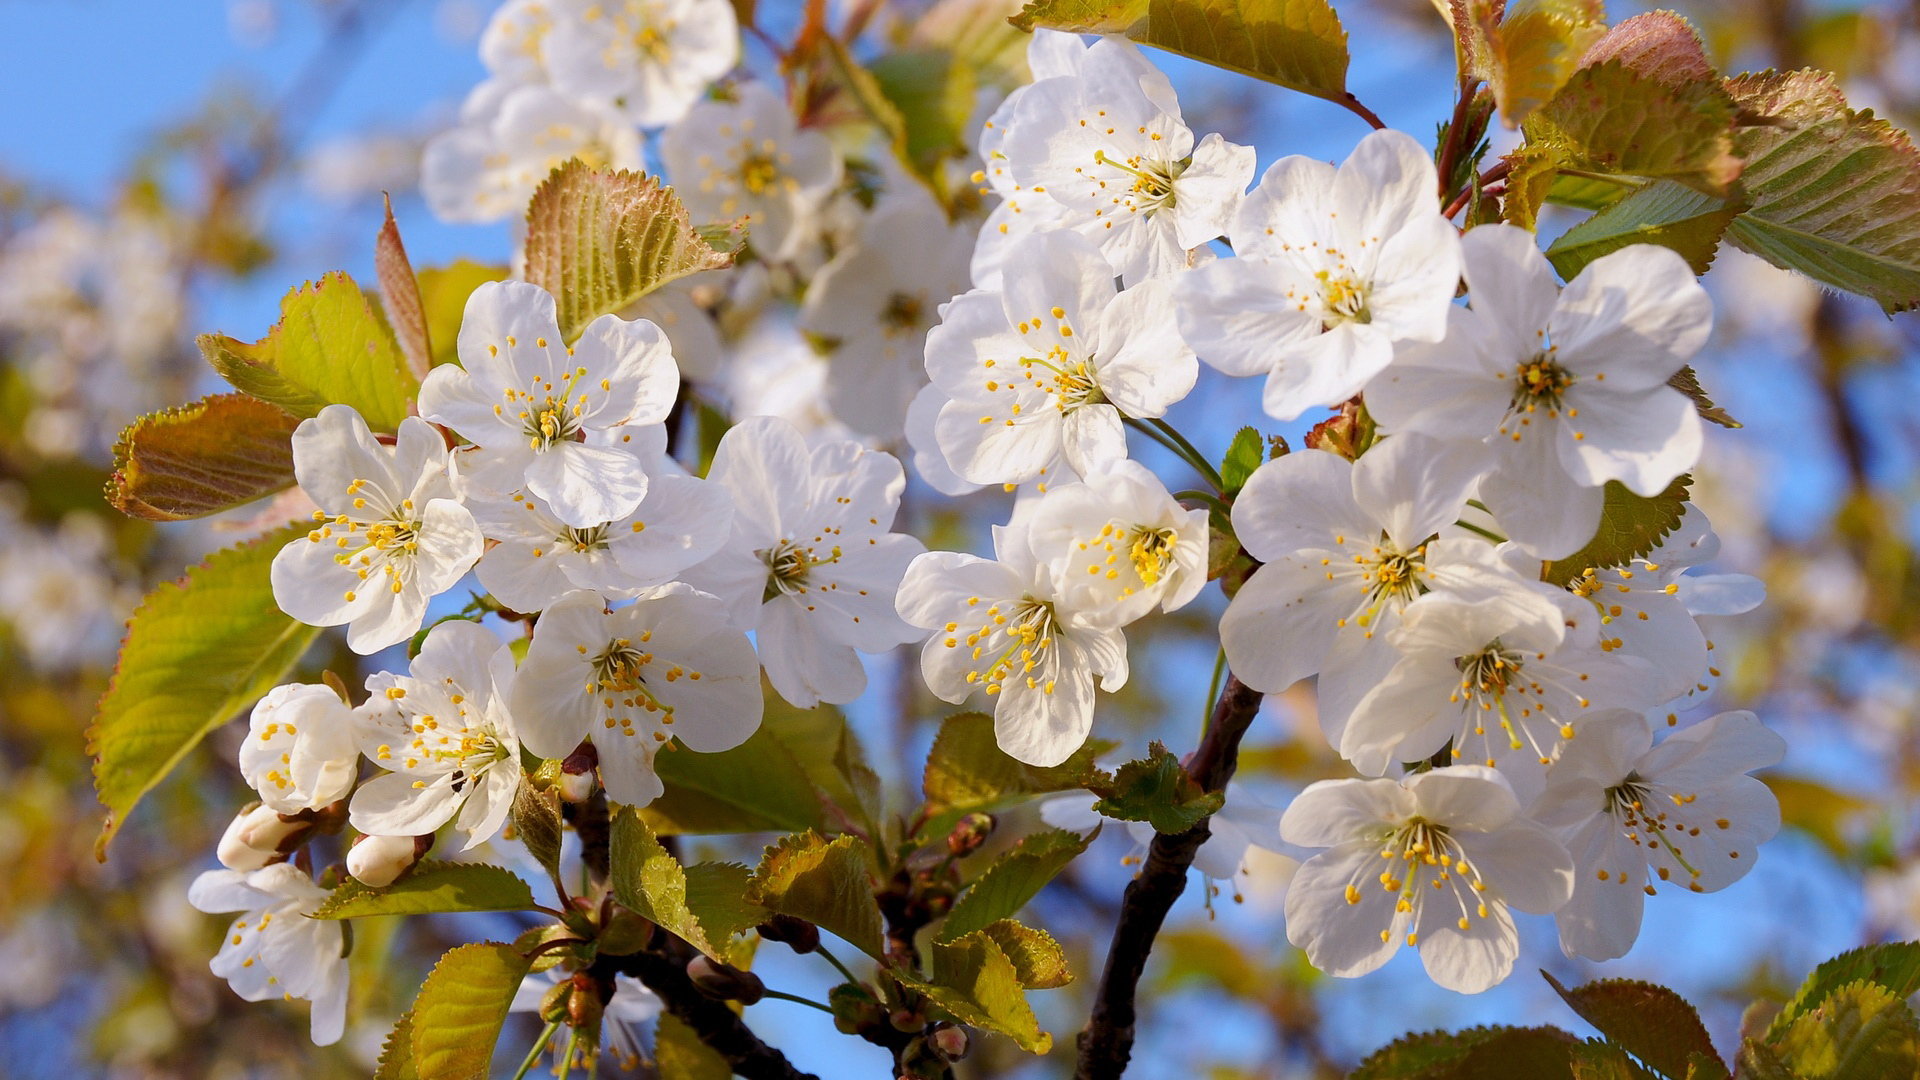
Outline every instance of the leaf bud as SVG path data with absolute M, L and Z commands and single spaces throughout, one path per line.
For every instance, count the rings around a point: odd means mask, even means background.
M 695 958 L 687 964 L 687 974 L 698 990 L 709 996 L 720 999 L 737 1001 L 745 1005 L 755 1004 L 765 996 L 764 984 L 757 975 L 711 959 L 703 955 Z
M 962 857 L 970 854 L 981 846 L 994 830 L 996 822 L 993 815 L 977 812 L 962 816 L 949 833 L 946 839 L 947 848 L 953 856 Z
M 812 953 L 819 947 L 820 939 L 818 928 L 810 922 L 784 914 L 777 914 L 757 927 L 758 934 L 764 939 L 787 944 L 798 954 Z
M 609 979 L 603 987 L 601 981 L 583 970 L 574 974 L 569 982 L 573 991 L 567 1001 L 566 1021 L 572 1028 L 592 1030 L 596 1028 L 603 1014 L 606 1002 L 611 999 L 613 987 Z
M 571 1009 L 570 1001 L 573 996 L 573 987 L 571 981 L 563 981 L 552 986 L 543 996 L 539 1009 L 539 1015 L 542 1020 L 549 1023 L 566 1019 L 570 1015 Z
M 833 987 L 829 993 L 828 1002 L 832 1010 L 836 1028 L 844 1034 L 857 1035 L 878 1031 L 889 1024 L 888 1012 L 870 988 L 860 983 L 848 982 Z
M 947 1062 L 956 1062 L 964 1059 L 970 1051 L 970 1038 L 965 1028 L 949 1024 L 942 1024 L 933 1028 L 927 1037 L 929 1045 L 943 1056 Z

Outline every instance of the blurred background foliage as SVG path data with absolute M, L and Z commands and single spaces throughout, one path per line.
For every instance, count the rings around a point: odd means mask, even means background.
M 123 518 L 100 500 L 117 431 L 140 413 L 202 393 L 210 378 L 190 339 L 203 330 L 258 336 L 287 286 L 335 267 L 368 276 L 381 190 L 391 192 L 417 265 L 510 256 L 507 231 L 435 227 L 412 189 L 419 148 L 477 76 L 472 41 L 491 6 L 476 0 L 199 0 L 177 5 L 198 46 L 168 70 L 178 114 L 135 131 L 113 120 L 114 97 L 144 90 L 109 70 L 116 51 L 171 48 L 171 38 L 139 41 L 142 4 L 0 1 L 0 36 L 38 57 L 0 79 L 10 102 L 0 145 L 0 866 L 0 1076 L 319 1077 L 360 1075 L 433 958 L 454 942 L 511 933 L 492 918 L 356 927 L 354 1020 L 342 1045 L 317 1051 L 290 1007 L 245 1005 L 206 970 L 221 924 L 188 908 L 185 887 L 246 792 L 232 766 L 236 728 L 211 739 L 142 807 L 104 865 L 91 857 L 98 821 L 84 736 L 125 618 L 146 589 L 249 530 L 245 519 L 157 527 Z M 1753 708 L 1792 745 L 1773 783 L 1789 825 L 1752 876 L 1722 893 L 1656 903 L 1629 958 L 1602 966 L 1562 958 L 1546 926 L 1529 927 L 1530 961 L 1570 983 L 1606 974 L 1658 979 L 1694 999 L 1724 1046 L 1753 996 L 1788 991 L 1815 961 L 1860 942 L 1920 936 L 1920 566 L 1914 546 L 1920 465 L 1920 327 L 1726 249 L 1707 279 L 1721 310 L 1702 380 L 1746 428 L 1712 433 L 1696 497 L 1726 541 L 1722 566 L 1764 578 L 1770 603 L 1713 629 L 1721 673 L 1713 708 Z M 1527 973 L 1476 999 L 1435 990 L 1406 956 L 1368 980 L 1324 980 L 1286 943 L 1279 913 L 1290 864 L 1275 855 L 1216 896 L 1189 889 L 1151 965 L 1136 1076 L 1333 1077 L 1402 1030 L 1496 1022 L 1573 1024 L 1545 984 Z M 1849 98 L 1911 130 L 1920 122 L 1920 4 L 1723 0 L 1675 5 L 1697 25 L 1723 72 L 1813 66 L 1837 72 Z M 1337 5 L 1356 42 L 1354 88 L 1394 125 L 1425 135 L 1450 103 L 1452 44 L 1428 0 L 1345 0 Z M 1101 733 L 1134 749 L 1157 737 L 1182 752 L 1197 737 L 1212 658 L 1210 602 L 1136 628 L 1140 676 L 1102 705 Z M 1163 57 L 1196 127 L 1280 153 L 1341 157 L 1362 129 L 1327 104 Z M 1115 828 L 1039 898 L 1032 920 L 1060 936 L 1083 979 L 1035 1002 L 1056 1037 L 1077 1029 L 1128 870 L 1125 834 Z M 1242 758 L 1242 782 L 1272 802 L 1340 768 L 1318 734 L 1309 691 L 1272 699 Z M 966 2 L 894 0 L 872 18 L 862 57 L 913 47 L 958 18 L 986 13 L 983 88 L 1018 66 L 1019 40 L 997 26 L 1008 2 Z M 877 769 L 910 794 L 939 711 L 910 678 L 849 712 Z M 885 1054 L 834 1034 L 816 1014 L 774 1000 L 751 1007 L 749 1022 L 802 1066 L 828 1076 L 883 1074 Z M 998 493 L 950 503 L 916 487 L 905 513 L 930 546 L 980 550 Z M 1254 396 L 1214 378 L 1174 418 L 1216 455 L 1237 425 L 1260 421 Z M 1038 1062 L 986 1037 L 961 1076 L 1065 1076 L 1072 1039 Z M 327 636 L 298 677 L 331 668 L 352 684 L 393 658 L 355 658 Z M 769 982 L 822 997 L 831 973 L 768 949 Z M 690 842 L 690 854 L 754 859 L 752 839 Z M 48 71 L 91 69 L 104 92 L 68 95 Z M 790 26 L 799 5 L 761 0 L 762 25 Z M 1036 824 L 1031 808 L 1004 819 L 997 844 Z M 531 1042 L 531 1026 L 501 1041 L 513 1058 Z M 1575 216 L 1554 210 L 1542 231 L 1563 230 Z M 871 3 L 834 4 L 835 22 Z M 1646 9 L 1616 3 L 1612 21 Z

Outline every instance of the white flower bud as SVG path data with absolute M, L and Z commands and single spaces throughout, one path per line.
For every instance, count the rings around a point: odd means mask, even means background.
M 257 870 L 279 860 L 282 856 L 279 845 L 293 834 L 311 827 L 311 823 L 304 821 L 285 821 L 272 807 L 257 803 L 253 808 L 236 816 L 225 831 L 217 847 L 217 856 L 222 865 L 232 870 L 247 871 Z
M 286 815 L 323 807 L 346 796 L 353 786 L 360 756 L 354 744 L 352 712 L 333 689 L 323 685 L 289 684 L 274 688 L 258 703 L 251 714 L 249 732 L 239 754 L 241 772 L 267 805 Z
M 427 845 L 421 845 L 418 838 L 410 836 L 384 836 L 362 835 L 348 852 L 346 863 L 349 874 L 364 885 L 374 888 L 382 888 L 390 885 L 415 864 L 427 846 L 431 846 L 432 836 L 425 837 Z

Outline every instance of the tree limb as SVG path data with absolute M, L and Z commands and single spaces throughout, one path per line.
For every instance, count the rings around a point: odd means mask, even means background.
M 1123 1074 L 1130 1059 L 1136 1019 L 1136 990 L 1156 937 L 1171 907 L 1184 890 L 1188 871 L 1199 848 L 1211 836 L 1209 818 L 1180 834 L 1156 834 L 1142 869 L 1126 889 L 1090 1018 L 1077 1040 L 1079 1055 L 1075 1080 L 1113 1080 Z M 1188 762 L 1188 773 L 1208 791 L 1223 791 L 1236 770 L 1239 744 L 1260 706 L 1262 696 L 1229 674 L 1206 734 Z
M 692 947 L 667 934 L 659 934 L 664 943 L 658 949 L 614 957 L 601 957 L 594 966 L 605 965 L 613 971 L 636 977 L 660 998 L 668 1011 L 687 1026 L 711 1049 L 726 1061 L 735 1074 L 748 1080 L 819 1080 L 815 1075 L 800 1071 L 780 1051 L 764 1043 L 726 1003 L 703 994 L 687 975 L 686 963 L 694 954 Z

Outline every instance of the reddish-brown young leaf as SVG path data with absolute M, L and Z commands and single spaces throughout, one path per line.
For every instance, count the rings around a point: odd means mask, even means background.
M 385 203 L 385 220 L 376 240 L 375 265 L 387 317 L 415 378 L 424 379 L 431 365 L 432 350 L 430 336 L 419 286 L 402 241 L 393 212 L 390 197 L 383 196 Z
M 115 470 L 105 490 L 108 503 L 130 516 L 152 521 L 174 521 L 195 518 L 228 509 L 285 489 L 294 482 L 290 437 L 300 420 L 282 408 L 243 394 L 215 395 L 190 404 L 145 416 L 124 430 L 115 448 Z

